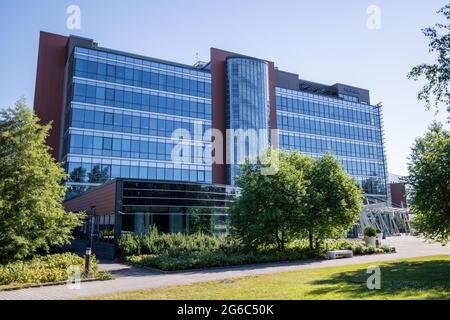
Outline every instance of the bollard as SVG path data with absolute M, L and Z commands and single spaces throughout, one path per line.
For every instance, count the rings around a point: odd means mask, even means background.
M 86 248 L 85 261 L 85 277 L 88 278 L 90 274 L 90 270 L 91 254 L 91 248 Z

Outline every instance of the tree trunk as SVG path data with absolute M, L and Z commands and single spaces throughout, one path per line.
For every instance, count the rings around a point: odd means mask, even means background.
M 316 251 L 319 251 L 319 247 L 320 243 L 319 239 L 316 239 L 315 241 Z
M 277 230 L 275 234 L 275 238 L 277 243 L 277 247 L 278 251 L 282 251 L 281 247 L 282 245 L 281 246 L 281 242 L 278 232 L 278 227 Z
M 309 233 L 309 243 L 310 249 L 312 252 L 313 248 L 313 235 L 311 231 Z

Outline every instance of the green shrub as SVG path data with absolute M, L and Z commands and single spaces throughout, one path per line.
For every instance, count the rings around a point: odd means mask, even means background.
M 167 234 L 169 233 L 160 233 L 156 228 L 152 228 L 147 235 L 142 235 L 124 234 L 118 239 L 117 246 L 118 255 L 122 258 L 129 256 L 145 254 L 146 255 L 155 255 L 170 254 L 174 255 L 182 253 L 197 252 L 212 252 L 219 251 L 229 253 L 238 252 L 240 247 L 236 242 L 226 235 L 215 236 L 198 233 L 187 235 L 179 233 Z
M 287 244 L 285 252 L 281 252 L 270 246 L 261 246 L 257 252 L 246 251 L 243 247 L 229 236 L 214 236 L 198 233 L 189 235 L 181 234 L 167 234 L 158 232 L 154 227 L 145 235 L 137 235 L 125 234 L 120 237 L 118 243 L 118 251 L 122 259 L 129 263 L 166 270 L 179 270 L 197 268 L 216 267 L 278 261 L 295 261 L 317 257 L 325 257 L 326 251 L 323 243 L 318 252 L 310 252 L 308 239 L 296 239 Z M 378 248 L 366 246 L 364 242 L 345 239 L 328 241 L 329 250 L 350 249 L 356 254 L 365 254 L 389 252 L 392 250 L 388 247 L 382 247 Z
M 343 239 L 334 240 L 328 241 L 328 248 L 330 251 L 337 250 L 352 250 L 355 255 L 371 254 L 384 253 L 388 253 L 393 252 L 396 250 L 390 246 L 384 245 L 378 247 L 366 245 L 363 241 L 359 240 Z M 324 249 L 319 252 L 323 257 L 327 253 Z
M 377 230 L 373 227 L 366 227 L 364 231 L 364 235 L 368 237 L 376 237 L 377 234 Z
M 141 253 L 140 250 L 140 242 L 135 234 L 122 234 L 117 241 L 117 254 L 121 257 L 129 256 L 134 255 L 138 255 Z
M 79 266 L 83 272 L 84 268 L 84 258 L 78 256 L 72 253 L 63 253 L 44 256 L 36 256 L 30 260 L 11 262 L 0 266 L 0 285 L 19 284 L 34 284 L 52 282 L 66 281 L 68 278 L 68 270 L 69 266 Z M 91 263 L 92 273 L 95 277 L 98 275 L 98 262 L 94 257 Z
M 182 253 L 175 255 L 164 254 L 160 255 L 144 255 L 127 257 L 126 260 L 129 263 L 144 266 L 156 268 L 167 271 L 180 270 L 198 268 L 218 267 L 258 263 L 263 263 L 283 261 L 296 261 L 311 258 L 310 250 L 290 250 L 285 252 L 276 251 L 261 253 L 247 252 L 249 253 L 238 253 L 228 254 L 224 252 L 198 252 Z

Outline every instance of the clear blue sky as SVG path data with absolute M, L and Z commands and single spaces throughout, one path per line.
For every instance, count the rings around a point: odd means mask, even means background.
M 433 120 L 445 121 L 446 114 L 442 111 L 436 118 L 433 112 L 427 112 L 415 97 L 421 85 L 406 79 L 406 74 L 415 64 L 433 61 L 428 53 L 427 42 L 419 30 L 441 19 L 435 12 L 449 0 L 432 0 L 422 1 L 400 0 L 285 1 L 251 0 L 189 0 L 131 0 L 127 1 L 97 0 L 85 1 L 42 0 L 38 1 L 0 0 L 0 108 L 12 105 L 20 96 L 25 96 L 30 106 L 33 102 L 39 30 L 44 30 L 65 35 L 74 34 L 92 38 L 102 46 L 193 65 L 197 51 L 201 60 L 209 60 L 209 47 L 216 47 L 274 61 L 280 69 L 297 73 L 304 79 L 329 84 L 338 82 L 370 89 L 372 103 L 383 102 L 387 143 L 389 172 L 406 175 L 407 157 L 415 137 L 422 135 Z M 68 30 L 66 26 L 66 9 L 71 3 L 81 7 L 81 30 Z M 381 10 L 381 30 L 369 30 L 365 24 L 369 16 L 366 11 L 369 5 L 378 5 Z

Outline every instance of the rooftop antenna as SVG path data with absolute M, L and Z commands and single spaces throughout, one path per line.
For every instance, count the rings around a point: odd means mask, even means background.
M 199 58 L 199 54 L 200 53 L 196 52 L 196 63 L 194 65 L 195 68 L 202 69 L 206 64 L 207 66 L 207 63 L 203 61 L 200 61 Z

